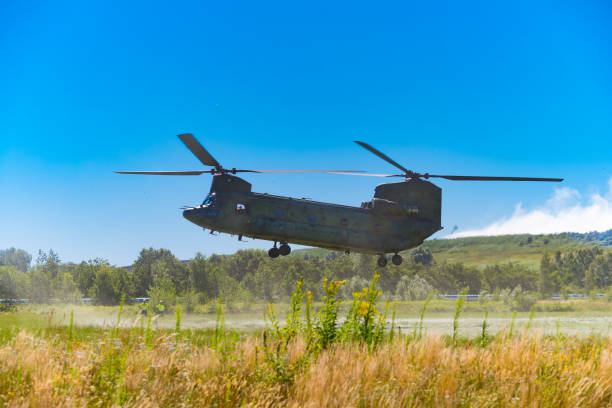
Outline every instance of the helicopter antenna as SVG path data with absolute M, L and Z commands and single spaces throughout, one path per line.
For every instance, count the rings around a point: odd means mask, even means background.
M 203 164 L 214 168 L 207 170 L 183 171 L 115 171 L 115 173 L 122 174 L 157 175 L 182 176 L 195 176 L 207 173 L 214 175 L 244 173 L 325 173 L 340 174 L 349 173 L 360 174 L 364 171 L 356 170 L 257 170 L 239 169 L 233 168 L 229 169 L 223 168 L 219 162 L 201 145 L 193 135 L 188 133 L 178 135 L 179 138 L 185 145 L 198 159 Z
M 403 174 L 366 174 L 358 172 L 335 172 L 335 174 L 356 175 L 360 176 L 381 177 L 402 177 L 406 179 L 421 178 L 427 179 L 432 178 L 441 178 L 456 181 L 531 181 L 554 182 L 560 182 L 565 179 L 559 178 L 545 178 L 523 177 L 475 176 L 449 175 L 441 175 L 425 173 L 418 173 L 407 169 L 390 158 L 379 150 L 364 142 L 358 141 L 354 141 L 359 145 L 401 170 L 402 170 Z

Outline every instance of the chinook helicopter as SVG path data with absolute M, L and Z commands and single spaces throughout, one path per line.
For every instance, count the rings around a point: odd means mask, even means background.
M 373 174 L 352 170 L 262 170 L 226 169 L 190 134 L 182 134 L 178 136 L 186 146 L 209 170 L 185 171 L 116 171 L 121 174 L 193 176 L 207 173 L 213 175 L 212 187 L 201 205 L 183 208 L 183 216 L 192 223 L 209 230 L 211 234 L 219 232 L 237 235 L 240 241 L 244 237 L 274 241 L 273 247 L 267 252 L 271 258 L 289 255 L 291 251 L 289 243 L 345 251 L 379 255 L 377 265 L 383 268 L 387 263 L 386 254 L 393 254 L 391 260 L 394 265 L 401 265 L 402 258 L 399 252 L 420 245 L 424 240 L 443 228 L 441 224 L 441 189 L 427 180 L 433 178 L 467 181 L 531 181 L 562 182 L 561 178 L 503 177 L 442 175 L 412 172 L 378 150 L 364 142 L 355 142 L 402 171 L 398 174 Z M 250 183 L 234 175 L 241 173 L 298 173 L 303 172 L 320 172 L 336 174 L 387 178 L 400 177 L 404 181 L 380 184 L 376 187 L 373 198 L 357 207 L 253 192 Z

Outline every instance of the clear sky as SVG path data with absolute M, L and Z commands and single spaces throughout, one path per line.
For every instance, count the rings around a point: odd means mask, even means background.
M 177 133 L 192 132 L 224 166 L 267 169 L 342 168 L 392 173 L 395 169 L 353 143 L 353 139 L 369 142 L 412 170 L 455 174 L 566 177 L 563 186 L 539 183 L 436 182 L 443 188 L 443 236 L 453 231 L 478 231 L 517 216 L 543 211 L 558 217 L 558 204 L 593 215 L 592 206 L 604 199 L 603 217 L 612 213 L 608 181 L 612 175 L 612 7 L 608 1 L 545 1 L 291 2 L 218 2 L 10 1 L 0 3 L 0 248 L 15 246 L 33 252 L 53 248 L 65 262 L 100 257 L 119 265 L 132 263 L 142 247 L 167 247 L 182 259 L 197 253 L 230 253 L 240 248 L 269 248 L 267 241 L 240 243 L 228 236 L 212 237 L 182 218 L 179 206 L 199 203 L 208 190 L 210 176 L 184 177 L 120 176 L 112 170 L 200 170 L 202 165 L 176 138 Z M 332 175 L 248 175 L 256 191 L 357 205 L 371 196 L 378 179 Z M 523 222 L 528 233 L 538 222 Z M 547 225 L 561 222 L 554 217 Z

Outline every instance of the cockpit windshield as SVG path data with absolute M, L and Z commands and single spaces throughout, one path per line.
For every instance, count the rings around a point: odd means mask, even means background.
M 215 195 L 213 194 L 209 194 L 204 200 L 201 205 L 204 206 L 211 206 L 214 204 L 215 200 Z

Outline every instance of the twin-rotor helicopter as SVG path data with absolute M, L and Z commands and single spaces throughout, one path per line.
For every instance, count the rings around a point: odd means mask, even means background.
M 377 263 L 381 268 L 387 265 L 386 254 L 393 254 L 391 260 L 394 265 L 401 265 L 402 258 L 399 252 L 419 245 L 426 239 L 441 229 L 441 189 L 427 180 L 431 178 L 439 178 L 458 181 L 528 181 L 561 182 L 560 178 L 507 177 L 441 175 L 415 172 L 407 169 L 367 143 L 356 141 L 356 143 L 400 170 L 398 174 L 373 174 L 352 170 L 248 170 L 224 167 L 190 134 L 182 134 L 178 136 L 186 146 L 210 170 L 182 171 L 117 171 L 121 174 L 192 176 L 208 173 L 213 176 L 211 188 L 201 205 L 184 208 L 183 215 L 189 221 L 212 232 L 220 232 L 238 235 L 240 241 L 244 237 L 274 241 L 273 247 L 267 252 L 271 258 L 289 255 L 291 251 L 290 243 L 344 251 L 379 255 Z M 384 183 L 377 186 L 372 199 L 363 203 L 358 207 L 253 192 L 250 183 L 235 175 L 239 173 L 297 173 L 314 172 L 387 178 L 404 178 L 401 182 Z

